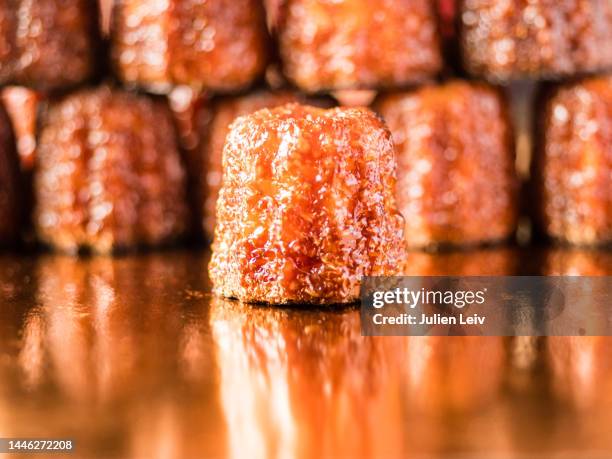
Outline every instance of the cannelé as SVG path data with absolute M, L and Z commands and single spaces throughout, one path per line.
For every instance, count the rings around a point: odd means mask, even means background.
M 202 138 L 200 156 L 203 161 L 201 190 L 203 198 L 203 229 L 208 238 L 212 239 L 214 235 L 216 204 L 222 177 L 222 155 L 224 143 L 231 124 L 237 117 L 249 114 L 263 108 L 272 108 L 292 102 L 306 102 L 306 98 L 293 91 L 282 90 L 276 91 L 261 90 L 244 96 L 218 98 L 209 105 L 208 110 L 202 110 L 200 116 L 200 127 L 202 134 Z M 308 99 L 309 104 L 332 105 L 326 99 Z
M 201 2 L 189 0 L 170 0 L 162 2 L 149 2 L 141 0 L 123 0 L 115 3 L 112 18 L 112 52 L 114 65 L 119 76 L 125 83 L 145 88 L 155 92 L 167 92 L 174 85 L 187 85 L 195 88 L 222 91 L 234 91 L 248 86 L 263 73 L 267 60 L 267 34 L 263 7 L 259 0 L 220 0 Z
M 217 222 L 209 272 L 216 294 L 245 301 L 277 304 L 294 303 L 329 304 L 357 301 L 362 276 L 400 274 L 405 255 L 402 232 L 403 220 L 397 209 L 395 199 L 395 160 L 391 135 L 381 120 L 367 109 L 324 109 L 294 104 L 270 109 L 263 109 L 233 121 L 223 151 L 223 180 L 217 203 Z
M 343 0 L 339 1 L 319 0 L 289 0 L 284 2 L 273 2 L 278 10 L 273 16 L 276 22 L 275 27 L 284 72 L 291 81 L 303 90 L 313 92 L 327 90 L 373 88 L 403 86 L 432 78 L 442 67 L 441 52 L 433 1 L 427 0 Z
M 554 79 L 599 71 L 612 68 L 612 3 L 608 0 L 561 0 L 557 1 L 543 0 L 518 1 L 476 0 L 462 0 L 460 13 L 461 23 L 460 30 L 463 61 L 466 68 L 472 75 L 498 81 L 526 78 L 541 79 Z
M 384 118 L 392 132 L 397 154 L 397 193 L 398 205 L 405 218 L 405 237 L 409 247 L 417 248 L 450 245 L 456 246 L 489 243 L 505 240 L 514 233 L 517 216 L 517 190 L 511 132 L 503 98 L 495 89 L 483 84 L 453 81 L 440 86 L 429 85 L 415 91 L 385 94 L 376 102 L 375 107 Z
M 20 197 L 19 160 L 16 149 L 14 135 L 9 117 L 3 105 L 0 102 L 0 248 L 15 241 L 19 233 L 21 224 Z
M 34 87 L 41 90 L 52 90 L 76 85 L 91 78 L 95 74 L 99 48 L 98 11 L 96 0 L 14 0 L 0 2 L 0 84 L 15 84 Z
M 566 84 L 546 91 L 541 97 L 540 105 L 541 111 L 538 115 L 537 144 L 532 175 L 534 182 L 536 209 L 536 220 L 541 231 L 554 239 L 574 244 L 589 245 L 612 243 L 612 76 L 602 76 Z
M 184 169 L 177 146 L 177 139 L 169 109 L 161 101 L 105 87 L 83 90 L 51 103 L 42 120 L 35 176 L 36 209 L 34 219 L 39 239 L 54 247 L 71 253 L 83 248 L 103 253 L 142 245 L 149 246 L 171 241 L 181 236 L 188 225 Z

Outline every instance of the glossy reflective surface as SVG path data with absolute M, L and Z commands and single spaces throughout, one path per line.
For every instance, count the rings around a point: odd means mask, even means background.
M 612 451 L 612 338 L 553 338 L 549 339 L 476 337 L 361 337 L 357 307 L 331 310 L 268 309 L 212 298 L 206 272 L 208 253 L 183 251 L 112 258 L 75 259 L 52 255 L 31 257 L 0 255 L 0 437 L 73 437 L 78 451 L 69 457 L 104 458 L 243 458 L 548 457 L 558 453 L 568 457 L 609 457 Z M 559 249 L 534 253 L 505 249 L 435 255 L 413 255 L 412 274 L 531 274 L 539 272 L 612 274 L 611 253 Z

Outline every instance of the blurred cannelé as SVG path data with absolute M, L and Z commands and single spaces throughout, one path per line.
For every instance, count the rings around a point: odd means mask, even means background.
M 559 78 L 594 72 L 612 68 L 612 3 L 608 0 L 562 0 L 558 1 L 540 0 L 529 1 L 463 0 L 461 4 L 461 40 L 464 65 L 472 75 L 495 81 L 504 81 L 523 78 L 542 79 Z
M 190 234 L 197 239 L 201 239 L 202 233 L 202 195 L 201 188 L 203 160 L 200 156 L 200 149 L 203 138 L 204 124 L 208 119 L 210 96 L 208 92 L 200 92 L 188 86 L 175 86 L 166 96 L 172 113 L 178 136 L 179 144 L 186 169 L 187 179 L 187 197 L 191 212 L 190 221 Z
M 40 90 L 47 91 L 76 85 L 95 76 L 97 66 L 99 46 L 98 9 L 96 0 L 15 0 L 0 2 L 0 83 L 30 86 Z
M 403 220 L 397 209 L 395 199 L 395 160 L 391 135 L 381 120 L 367 109 L 324 109 L 294 104 L 270 109 L 263 109 L 233 121 L 223 152 L 223 181 L 217 204 L 217 220 L 212 259 L 209 270 L 215 293 L 249 302 L 331 304 L 357 301 L 361 276 L 400 274 L 405 255 L 402 239 Z
M 21 228 L 22 218 L 21 199 L 21 183 L 19 167 L 19 160 L 15 144 L 15 139 L 10 119 L 2 103 L 0 103 L 0 246 L 4 246 L 13 242 L 17 239 Z
M 111 20 L 114 0 L 98 0 L 100 14 L 99 21 L 101 32 L 103 37 L 106 38 L 109 36 L 111 28 Z
M 331 102 L 323 99 L 319 100 L 308 99 L 295 92 L 283 90 L 277 91 L 268 91 L 262 90 L 243 96 L 218 98 L 213 100 L 205 109 L 200 112 L 199 123 L 202 136 L 202 144 L 200 150 L 200 157 L 202 161 L 201 194 L 202 192 L 203 229 L 208 238 L 212 240 L 214 235 L 216 204 L 222 177 L 222 155 L 224 143 L 231 124 L 237 117 L 249 114 L 263 108 L 272 108 L 292 102 L 300 102 L 330 106 Z
M 316 92 L 326 90 L 376 88 L 403 86 L 432 78 L 441 70 L 442 60 L 434 4 L 431 0 L 343 0 L 339 1 L 319 0 L 289 0 L 284 2 L 271 1 L 268 8 L 276 8 L 272 15 L 279 44 L 284 73 L 299 88 L 308 92 Z
M 359 311 L 354 309 L 339 311 L 314 311 L 290 309 L 268 309 L 214 297 L 211 304 L 210 322 L 220 377 L 221 401 L 228 426 L 229 457 L 238 458 L 249 456 L 257 458 L 280 457 L 304 458 L 343 457 L 395 457 L 405 446 L 404 414 L 407 410 L 403 403 L 402 383 L 405 337 L 365 337 L 361 335 Z
M 566 84 L 547 90 L 542 97 L 541 112 L 537 115 L 538 127 L 537 143 L 532 174 L 534 185 L 536 209 L 536 220 L 541 231 L 555 240 L 582 245 L 608 244 L 612 242 L 612 76 L 603 76 Z
M 0 96 L 12 123 L 15 135 L 17 148 L 19 155 L 21 168 L 23 172 L 31 173 L 33 169 L 35 160 L 37 116 L 40 102 L 44 99 L 44 95 L 40 93 L 25 87 L 14 86 L 6 87 L 1 90 Z
M 268 43 L 263 7 L 259 0 L 221 0 L 202 2 L 195 2 L 191 0 L 171 0 L 164 2 L 149 2 L 141 0 L 123 0 L 115 3 L 112 21 L 112 51 L 114 64 L 119 76 L 125 83 L 146 88 L 155 92 L 166 92 L 174 85 L 187 85 L 197 89 L 207 89 L 219 91 L 234 91 L 248 86 L 264 72 L 267 61 Z
M 375 104 L 375 108 L 383 117 L 392 132 L 397 154 L 398 205 L 405 218 L 405 236 L 408 246 L 416 248 L 449 245 L 457 246 L 490 243 L 508 239 L 514 234 L 517 217 L 517 184 L 512 136 L 504 99 L 496 89 L 482 84 L 453 81 L 440 86 L 426 86 L 414 91 L 385 94 Z
M 81 91 L 52 102 L 43 117 L 37 154 L 37 168 L 35 176 L 36 207 L 34 220 L 39 239 L 57 249 L 74 252 L 81 248 L 104 252 L 144 245 L 151 246 L 173 241 L 182 236 L 188 225 L 188 208 L 186 202 L 186 179 L 177 144 L 177 138 L 169 108 L 160 101 L 103 86 L 99 88 Z
M 17 86 L 3 87 L 0 92 L 0 96 L 5 106 L 13 127 L 19 160 L 22 184 L 20 204 L 23 208 L 21 217 L 24 225 L 23 237 L 27 242 L 34 240 L 31 218 L 31 211 L 34 203 L 33 178 L 35 160 L 37 120 L 40 104 L 45 98 L 44 94 L 25 87 Z

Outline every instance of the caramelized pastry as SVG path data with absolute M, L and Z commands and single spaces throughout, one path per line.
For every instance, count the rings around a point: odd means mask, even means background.
M 267 45 L 265 21 L 262 4 L 257 0 L 220 0 L 200 2 L 189 0 L 170 0 L 163 2 L 149 2 L 141 0 L 123 0 L 116 3 L 113 14 L 113 59 L 120 78 L 126 83 L 147 88 L 155 92 L 166 92 L 174 85 L 186 85 L 199 89 L 230 91 L 248 86 L 264 72 L 267 59 Z
M 96 0 L 12 0 L 0 2 L 0 85 L 9 83 L 34 87 L 41 90 L 50 90 L 75 85 L 91 78 L 95 74 L 99 38 Z
M 305 101 L 297 93 L 286 91 L 259 91 L 249 95 L 229 98 L 222 98 L 215 101 L 211 109 L 204 115 L 209 118 L 201 124 L 206 124 L 205 132 L 200 155 L 203 161 L 203 178 L 202 182 L 203 204 L 203 230 L 211 240 L 214 235 L 216 202 L 221 184 L 222 172 L 222 153 L 225 140 L 231 124 L 237 117 L 249 114 L 263 108 L 271 108 L 293 102 Z M 311 101 L 315 103 L 324 101 Z
M 176 239 L 183 234 L 188 224 L 188 216 L 185 192 L 185 173 L 178 150 L 176 135 L 169 110 L 165 105 L 152 99 L 105 87 L 76 93 L 52 104 L 42 122 L 35 185 L 37 204 L 35 223 L 40 240 L 62 250 L 74 252 L 81 248 L 88 248 L 100 253 L 140 245 L 156 245 Z
M 278 5 L 279 11 L 274 14 L 284 72 L 291 81 L 305 91 L 312 92 L 327 90 L 373 88 L 401 86 L 431 78 L 441 69 L 442 63 L 433 2 L 429 0 L 339 0 L 288 0 Z
M 471 74 L 496 81 L 525 78 L 545 79 L 565 77 L 583 73 L 589 73 L 612 67 L 612 3 L 608 0 L 561 0 L 557 1 L 543 0 L 524 1 L 466 0 L 462 2 L 461 20 L 462 52 L 465 66 Z
M 395 161 L 391 135 L 380 119 L 367 109 L 322 109 L 293 104 L 273 109 L 263 109 L 234 121 L 227 137 L 223 153 L 223 182 L 217 205 L 217 222 L 212 259 L 209 270 L 215 293 L 249 302 L 331 304 L 357 301 L 361 276 L 400 274 L 405 253 L 402 232 L 403 222 L 395 203 Z
M 540 126 L 538 130 L 540 134 L 533 174 L 537 198 L 537 217 L 541 230 L 552 238 L 573 244 L 592 245 L 612 242 L 612 76 L 605 76 L 560 86 L 547 97 L 539 120 Z
M 2 104 L 0 104 L 0 246 L 4 246 L 14 241 L 17 237 L 20 229 L 21 219 L 20 204 L 19 199 L 20 195 L 19 188 L 19 161 L 15 146 L 15 141 L 10 120 Z
M 414 248 L 444 245 L 468 245 L 495 242 L 509 238 L 515 230 L 517 214 L 515 169 L 511 129 L 509 125 L 504 101 L 497 91 L 485 85 L 455 81 L 439 86 L 427 86 L 413 92 L 401 92 L 384 96 L 374 105 L 385 119 L 393 134 L 398 160 L 398 205 L 405 218 L 404 235 L 409 246 Z

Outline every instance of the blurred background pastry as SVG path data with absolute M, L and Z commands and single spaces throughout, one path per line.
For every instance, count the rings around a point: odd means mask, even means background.
M 8 245 L 15 242 L 19 234 L 21 227 L 23 211 L 21 208 L 21 182 L 19 168 L 19 160 L 15 145 L 15 140 L 10 119 L 3 105 L 0 102 L 0 247 Z
M 0 92 L 0 97 L 4 105 L 12 123 L 22 172 L 31 173 L 34 167 L 36 143 L 36 128 L 39 104 L 44 98 L 43 94 L 29 88 L 20 86 L 9 86 L 3 88 Z
M 37 204 L 35 224 L 40 239 L 53 247 L 70 252 L 83 248 L 104 252 L 143 245 L 157 245 L 178 239 L 184 234 L 188 226 L 185 171 L 178 151 L 177 138 L 169 110 L 163 102 L 104 86 L 99 88 L 81 91 L 51 103 L 42 122 L 35 185 Z
M 405 253 L 402 241 L 402 219 L 395 204 L 395 160 L 391 135 L 380 119 L 367 109 L 322 109 L 294 104 L 263 110 L 234 120 L 224 147 L 223 181 L 217 205 L 217 221 L 210 272 L 216 294 L 249 302 L 284 303 L 344 303 L 357 301 L 361 277 L 365 275 L 392 275 L 400 272 Z
M 441 47 L 437 27 L 434 2 L 427 0 L 289 0 L 282 2 L 269 2 L 277 5 L 278 11 L 273 11 L 283 69 L 289 80 L 301 89 L 308 92 L 316 92 L 324 90 L 401 87 L 435 77 L 442 67 Z
M 504 81 L 523 78 L 546 79 L 568 77 L 612 68 L 612 5 L 609 0 L 563 0 L 555 1 L 543 0 L 523 1 L 463 0 L 459 14 L 461 21 L 461 44 L 464 65 L 471 75 L 495 81 Z
M 101 60 L 99 45 L 98 12 L 97 0 L 18 0 L 0 2 L 0 83 L 6 83 L 28 86 L 47 91 L 74 86 L 94 77 Z
M 405 218 L 404 236 L 409 247 L 433 247 L 443 245 L 461 246 L 488 243 L 506 240 L 513 235 L 518 214 L 517 203 L 517 185 L 511 127 L 509 123 L 505 101 L 498 91 L 484 84 L 454 81 L 441 85 L 429 85 L 413 91 L 384 94 L 375 104 L 375 109 L 382 115 L 392 132 L 397 154 L 397 189 L 398 205 Z
M 552 89 L 546 95 L 538 113 L 537 146 L 532 172 L 536 201 L 535 217 L 540 230 L 551 238 L 573 244 L 593 245 L 612 243 L 612 76 L 602 76 L 562 85 Z
M 154 92 L 168 92 L 173 85 L 185 85 L 200 89 L 207 89 L 225 92 L 234 91 L 248 87 L 263 74 L 268 56 L 268 40 L 262 3 L 258 0 L 222 0 L 199 2 L 188 0 L 172 0 L 161 2 L 153 2 L 142 0 L 124 0 L 115 3 L 112 21 L 112 51 L 114 66 L 121 80 L 128 85 L 143 87 Z

